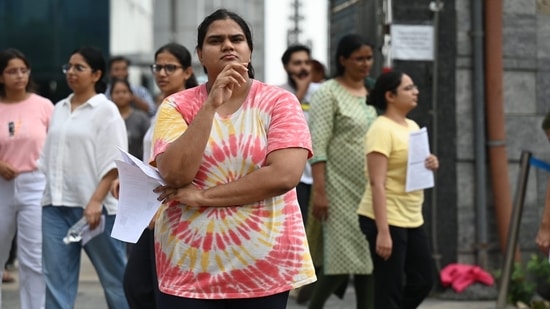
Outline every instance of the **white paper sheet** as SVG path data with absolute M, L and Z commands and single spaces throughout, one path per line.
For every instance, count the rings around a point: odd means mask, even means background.
M 433 171 L 425 167 L 425 160 L 430 154 L 427 129 L 425 127 L 417 131 L 410 133 L 409 143 L 408 162 L 406 180 L 406 192 L 414 191 L 434 187 L 434 176 Z
M 156 169 L 144 163 L 123 150 L 120 150 L 124 161 L 115 160 L 118 169 L 120 185 L 118 209 L 111 235 L 114 238 L 127 242 L 136 243 L 144 230 L 148 225 L 161 204 L 157 199 L 160 194 L 153 192 L 153 189 L 160 185 L 165 183 Z
M 102 215 L 100 221 L 99 225 L 94 229 L 90 230 L 88 224 L 82 231 L 82 237 L 81 241 L 83 246 L 93 238 L 103 232 L 105 228 L 105 215 Z

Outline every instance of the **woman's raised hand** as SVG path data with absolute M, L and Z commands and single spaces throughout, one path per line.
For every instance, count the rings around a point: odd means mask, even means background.
M 214 108 L 218 108 L 230 99 L 235 89 L 246 85 L 247 81 L 246 77 L 248 73 L 248 63 L 228 63 L 217 77 L 213 83 L 209 91 L 209 102 Z

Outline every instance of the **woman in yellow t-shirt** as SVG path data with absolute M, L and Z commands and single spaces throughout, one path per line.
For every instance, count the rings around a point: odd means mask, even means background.
M 382 115 L 376 119 L 369 129 L 365 138 L 366 164 L 366 171 L 369 181 L 358 210 L 361 229 L 368 241 L 374 266 L 375 294 L 375 308 L 416 308 L 429 293 L 433 285 L 432 262 L 428 238 L 423 226 L 422 208 L 423 198 L 423 190 L 409 192 L 405 191 L 408 154 L 408 145 L 410 133 L 419 130 L 419 126 L 412 120 L 407 118 L 407 114 L 417 106 L 419 91 L 409 76 L 401 72 L 393 71 L 381 75 L 377 80 L 374 88 L 369 94 L 368 103 L 383 111 Z M 435 171 L 439 165 L 437 157 L 431 153 L 425 160 L 425 167 Z

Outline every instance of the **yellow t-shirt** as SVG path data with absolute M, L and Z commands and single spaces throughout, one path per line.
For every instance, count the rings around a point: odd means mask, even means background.
M 401 227 L 417 227 L 423 224 L 422 208 L 423 200 L 423 190 L 419 190 L 411 192 L 405 191 L 407 169 L 409 136 L 411 132 L 419 130 L 419 126 L 414 121 L 407 119 L 407 127 L 400 125 L 384 116 L 381 116 L 376 119 L 367 132 L 365 139 L 365 151 L 366 155 L 373 152 L 377 152 L 382 154 L 388 158 L 387 170 L 385 187 L 386 197 L 387 219 L 389 225 Z M 366 189 L 358 209 L 358 214 L 366 216 L 370 218 L 375 219 L 372 200 L 372 192 L 370 187 L 370 183 L 367 182 Z M 365 172 L 368 179 L 368 167 L 365 163 Z

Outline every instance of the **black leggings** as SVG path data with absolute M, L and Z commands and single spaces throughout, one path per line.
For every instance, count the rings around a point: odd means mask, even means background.
M 157 308 L 168 309 L 179 309 L 183 308 L 204 309 L 286 309 L 289 291 L 286 291 L 281 293 L 257 298 L 225 299 L 196 299 L 186 298 L 165 294 L 161 292 L 157 304 Z
M 300 207 L 301 213 L 303 219 L 304 227 L 307 226 L 307 222 L 309 203 L 310 203 L 311 191 L 312 186 L 313 185 L 300 182 L 297 186 L 296 189 L 298 202 Z
M 337 291 L 347 287 L 347 283 L 349 279 L 350 274 L 336 275 L 324 275 L 321 269 L 317 274 L 318 279 L 315 283 L 314 289 L 309 302 L 308 309 L 320 309 L 324 308 L 325 303 L 332 294 L 335 294 L 346 291 Z M 374 292 L 373 283 L 373 275 L 360 275 L 354 274 L 353 277 L 356 299 L 356 308 L 365 309 L 370 309 L 375 308 L 373 305 L 373 290 Z M 343 294 L 338 297 L 343 298 Z
M 154 244 L 154 230 L 150 230 L 146 228 L 137 243 L 132 247 L 132 251 L 129 257 L 123 279 L 123 285 L 126 298 L 131 309 L 155 309 L 156 299 L 160 292 L 158 288 L 158 283 L 156 271 Z
M 387 260 L 382 259 L 376 252 L 377 227 L 375 221 L 365 216 L 359 216 L 360 227 L 368 240 L 374 267 L 374 295 L 375 308 L 396 309 L 408 309 L 417 308 L 428 295 L 434 284 L 433 264 L 428 237 L 423 227 L 411 228 L 404 228 L 389 225 L 393 245 L 391 257 Z

